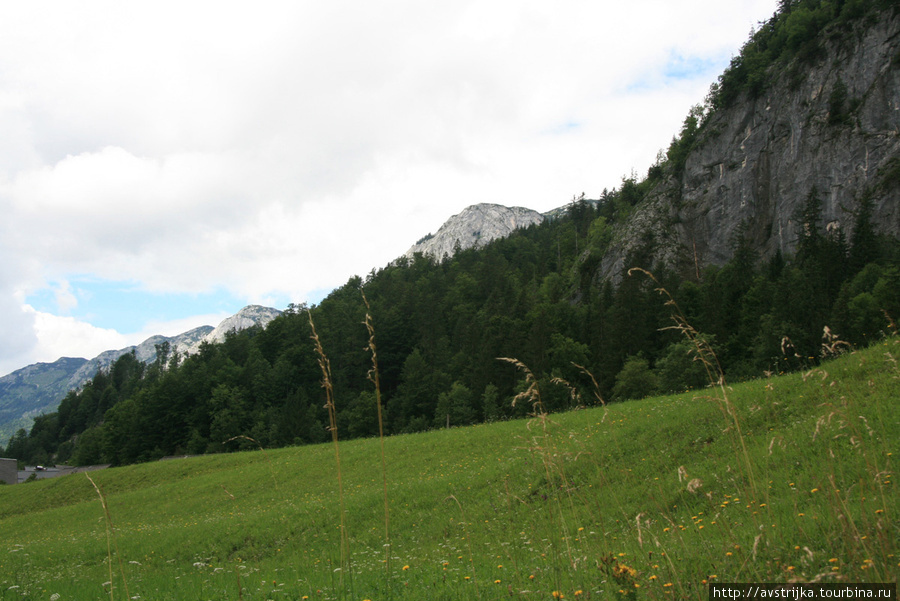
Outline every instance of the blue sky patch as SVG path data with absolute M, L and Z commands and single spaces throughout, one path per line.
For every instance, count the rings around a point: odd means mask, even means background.
M 699 79 L 707 79 L 712 83 L 717 75 L 729 64 L 730 56 L 709 57 L 693 56 L 683 56 L 674 52 L 670 52 L 668 59 L 661 68 L 650 73 L 642 73 L 626 87 L 628 92 L 641 92 L 671 85 L 680 81 L 689 81 Z
M 190 317 L 195 315 L 222 314 L 229 315 L 234 314 L 249 303 L 222 289 L 197 294 L 181 293 L 156 293 L 145 290 L 136 281 L 114 281 L 85 277 L 72 277 L 66 281 L 52 282 L 51 286 L 37 291 L 26 298 L 26 302 L 37 310 L 57 315 L 70 316 L 98 327 L 112 329 L 122 333 L 140 332 L 148 322 L 166 322 Z M 287 300 L 275 298 L 282 303 L 286 306 Z
M 717 74 L 723 70 L 722 61 L 718 59 L 695 57 L 685 57 L 678 55 L 672 55 L 664 67 L 662 72 L 663 76 L 666 80 L 671 80 L 694 79 L 700 77 L 705 77 L 710 74 Z

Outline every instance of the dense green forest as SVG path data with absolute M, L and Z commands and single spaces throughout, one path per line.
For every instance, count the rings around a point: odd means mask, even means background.
M 778 13 L 760 27 L 712 89 L 706 105 L 692 112 L 679 136 L 643 179 L 629 178 L 594 202 L 575 198 L 564 213 L 477 250 L 462 250 L 439 262 L 419 255 L 346 282 L 315 307 L 292 306 L 265 328 L 231 334 L 223 344 L 207 344 L 190 357 L 161 344 L 154 363 L 146 366 L 129 354 L 61 401 L 57 412 L 37 417 L 30 433 L 20 430 L 0 454 L 31 463 L 126 464 L 168 456 L 321 442 L 329 437 L 321 370 L 313 343 L 311 321 L 330 361 L 340 438 L 378 435 L 365 294 L 373 324 L 387 434 L 517 417 L 529 409 L 510 402 L 523 385 L 520 372 L 498 357 L 515 357 L 529 366 L 538 379 L 547 409 L 556 411 L 706 386 L 708 377 L 680 333 L 670 328 L 675 309 L 712 345 L 728 378 L 733 381 L 809 366 L 840 346 L 823 337 L 824 327 L 848 345 L 862 345 L 893 332 L 900 309 L 900 251 L 897 241 L 875 235 L 869 192 L 857 199 L 851 231 L 827 231 L 821 221 L 821 196 L 813 189 L 796 219 L 796 254 L 762 260 L 739 234 L 733 241 L 733 258 L 722 266 L 684 274 L 651 263 L 652 239 L 627 257 L 617 285 L 598 276 L 598 268 L 616 229 L 653 188 L 667 179 L 679 177 L 706 115 L 733 102 L 739 95 L 761 93 L 773 64 L 797 56 L 815 58 L 818 33 L 832 23 L 869 16 L 868 8 L 898 2 L 820 1 L 783 2 Z M 633 266 L 653 271 L 655 279 L 627 269 Z M 674 308 L 659 289 L 664 288 L 678 304 Z
M 653 280 L 640 272 L 624 276 L 619 287 L 596 279 L 592 265 L 608 240 L 615 207 L 631 184 L 627 182 L 599 203 L 573 202 L 565 216 L 528 228 L 479 250 L 465 250 L 439 263 L 419 255 L 350 281 L 313 308 L 293 306 L 265 328 L 231 334 L 223 344 L 207 344 L 195 355 L 185 357 L 162 345 L 156 361 L 147 367 L 128 354 L 61 402 L 57 412 L 38 417 L 30 433 L 21 431 L 11 439 L 4 455 L 35 463 L 122 464 L 176 455 L 320 442 L 326 440 L 328 419 L 310 324 L 311 316 L 331 366 L 339 434 L 342 438 L 377 435 L 375 388 L 367 375 L 372 366 L 363 290 L 371 307 L 387 433 L 406 432 L 524 415 L 528 408 L 510 404 L 523 383 L 515 369 L 497 357 L 515 357 L 526 363 L 538 377 L 548 410 L 559 410 L 705 386 L 707 376 L 679 332 L 670 329 L 672 309 L 657 288 L 670 290 L 687 320 L 711 342 L 728 377 L 735 380 L 809 366 L 822 357 L 824 326 L 848 343 L 861 346 L 894 330 L 892 317 L 900 314 L 900 254 L 895 241 L 875 237 L 863 200 L 850 239 L 826 233 L 818 222 L 818 197 L 811 193 L 798 232 L 798 253 L 793 257 L 760 262 L 742 240 L 735 240 L 735 257 L 723 267 L 708 267 L 697 281 L 660 269 Z M 575 386 L 581 395 L 550 381 L 560 377 Z M 627 265 L 643 265 L 642 257 L 631 257 Z

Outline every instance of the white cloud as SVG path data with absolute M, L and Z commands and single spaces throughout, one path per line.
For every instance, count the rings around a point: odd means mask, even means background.
M 75 357 L 92 358 L 106 350 L 116 350 L 139 344 L 154 335 L 173 336 L 202 325 L 216 326 L 229 315 L 225 313 L 212 313 L 204 315 L 196 315 L 170 321 L 148 321 L 140 331 L 123 334 L 113 329 L 97 327 L 70 316 L 60 316 L 36 310 L 27 304 L 21 309 L 33 327 L 33 341 L 27 348 L 24 355 L 0 355 L 0 372 L 5 374 L 31 363 L 43 362 L 48 363 L 63 357 Z
M 284 295 L 296 300 L 387 263 L 448 217 L 471 203 L 489 201 L 548 210 L 584 191 L 593 197 L 635 169 L 642 174 L 678 129 L 690 106 L 702 100 L 719 67 L 704 73 L 703 65 L 724 65 L 745 39 L 753 23 L 772 14 L 776 1 L 650 0 L 610 3 L 575 0 L 550 3 L 516 0 L 358 3 L 265 1 L 260 3 L 97 0 L 86 5 L 52 0 L 6 6 L 0 25 L 0 181 L 0 262 L 10 266 L 0 281 L 0 309 L 14 320 L 22 358 L 35 343 L 30 326 L 38 314 L 22 312 L 23 294 L 84 273 L 96 278 L 134 281 L 151 291 L 198 293 L 221 288 L 250 301 Z M 39 339 L 69 339 L 83 324 L 40 317 Z M 75 302 L 60 289 L 61 310 Z M 107 335 L 85 329 L 86 341 Z M 62 348 L 55 342 L 40 342 L 44 349 Z
M 61 357 L 68 356 L 91 358 L 106 350 L 123 348 L 128 345 L 128 338 L 114 330 L 98 328 L 69 316 L 59 316 L 44 312 L 37 311 L 28 305 L 24 305 L 24 311 L 30 315 L 33 321 L 34 332 L 38 342 L 30 351 L 29 362 L 52 362 Z
M 73 292 L 69 283 L 67 280 L 61 280 L 54 291 L 56 303 L 60 313 L 67 314 L 78 305 L 78 300 L 76 296 Z

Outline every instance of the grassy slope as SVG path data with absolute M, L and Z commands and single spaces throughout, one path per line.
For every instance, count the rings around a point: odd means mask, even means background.
M 334 446 L 329 445 L 203 457 L 112 469 L 91 474 L 105 494 L 116 531 L 112 553 L 114 598 L 158 599 L 448 599 L 516 597 L 551 600 L 556 590 L 568 598 L 602 598 L 621 590 L 631 598 L 707 598 L 705 581 L 755 582 L 798 580 L 895 582 L 900 569 L 898 502 L 892 471 L 900 435 L 896 405 L 900 391 L 900 343 L 895 339 L 809 372 L 743 384 L 726 393 L 736 408 L 742 439 L 715 389 L 551 416 L 550 421 L 516 421 L 386 439 L 392 559 L 385 568 L 385 526 L 379 440 L 340 443 L 351 561 L 342 561 Z M 85 475 L 0 488 L 0 599 L 100 599 L 109 597 L 106 525 L 100 499 Z

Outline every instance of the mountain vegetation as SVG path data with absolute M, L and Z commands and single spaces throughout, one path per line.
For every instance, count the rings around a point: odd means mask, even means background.
M 313 322 L 330 364 L 337 432 L 342 439 L 378 435 L 378 397 L 385 410 L 384 429 L 395 434 L 525 416 L 530 409 L 511 400 L 530 386 L 517 370 L 497 357 L 515 357 L 529 367 L 543 392 L 544 408 L 554 411 L 700 388 L 708 383 L 706 372 L 671 320 L 672 303 L 715 353 L 729 382 L 813 366 L 839 345 L 864 346 L 893 332 L 900 312 L 900 244 L 873 220 L 873 199 L 885 197 L 885 187 L 868 186 L 856 197 L 849 228 L 832 228 L 821 220 L 827 193 L 814 187 L 796 203 L 789 254 L 762 251 L 747 226 L 734 230 L 727 262 L 685 265 L 659 259 L 654 231 L 645 229 L 632 236 L 615 272 L 605 276 L 616 237 L 635 228 L 634 216 L 663 188 L 685 177 L 685 167 L 714 117 L 739 102 L 759 97 L 775 75 L 785 70 L 802 79 L 805 68 L 823 59 L 824 38 L 833 41 L 848 24 L 871 23 L 897 10 L 898 1 L 783 1 L 774 17 L 762 24 L 712 89 L 706 103 L 691 112 L 680 133 L 643 178 L 628 177 L 593 203 L 576 197 L 562 215 L 528 227 L 478 249 L 462 249 L 442 261 L 418 254 L 349 281 L 314 307 L 292 306 L 264 328 L 250 328 L 184 357 L 174 348 L 160 348 L 149 367 L 127 354 L 81 389 L 65 396 L 57 411 L 37 418 L 30 432 L 19 430 L 1 454 L 32 463 L 127 464 L 170 456 L 316 443 L 330 437 L 318 355 L 311 339 Z M 835 128 L 851 117 L 854 103 L 837 87 L 829 99 Z M 367 312 L 374 322 L 380 387 L 372 387 Z M 878 186 L 890 186 L 897 168 L 882 173 Z
M 636 272 L 624 276 L 619 286 L 595 280 L 593 266 L 630 190 L 644 184 L 627 181 L 594 208 L 586 203 L 574 203 L 566 216 L 521 231 L 479 250 L 464 250 L 440 264 L 419 255 L 350 281 L 313 308 L 291 307 L 267 326 L 233 334 L 220 344 L 204 344 L 198 353 L 183 358 L 175 349 L 159 348 L 157 360 L 147 368 L 128 353 L 82 388 L 65 396 L 57 412 L 37 417 L 30 433 L 20 430 L 6 448 L 5 455 L 36 463 L 128 464 L 167 456 L 323 442 L 328 422 L 310 324 L 312 318 L 331 364 L 341 438 L 377 435 L 375 390 L 365 376 L 371 367 L 363 290 L 375 321 L 381 389 L 389 434 L 523 416 L 528 409 L 509 402 L 524 386 L 514 370 L 496 358 L 514 356 L 532 368 L 546 394 L 545 405 L 551 411 L 703 387 L 707 376 L 678 332 L 669 329 L 671 312 L 657 288 L 670 290 L 686 318 L 712 344 L 730 381 L 813 366 L 820 360 L 825 326 L 854 346 L 864 345 L 894 330 L 893 316 L 900 315 L 900 256 L 896 242 L 876 236 L 863 211 L 849 240 L 829 235 L 816 220 L 818 197 L 808 198 L 808 215 L 798 223 L 798 254 L 761 263 L 741 240 L 736 240 L 734 258 L 722 267 L 708 267 L 697 280 L 681 278 L 662 268 L 654 280 Z M 578 387 L 580 397 L 549 383 L 559 377 Z M 640 256 L 628 263 L 641 266 Z

